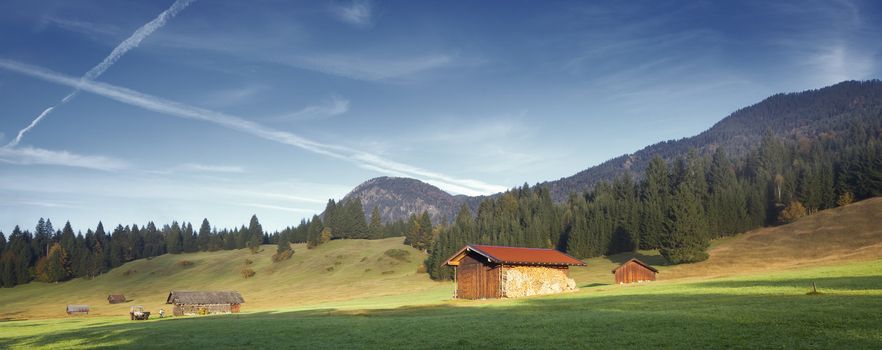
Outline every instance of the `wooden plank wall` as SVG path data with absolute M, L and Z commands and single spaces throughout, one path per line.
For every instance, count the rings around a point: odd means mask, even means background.
M 470 254 L 462 259 L 457 269 L 457 297 L 463 299 L 475 299 L 500 298 L 500 272 L 501 268 L 497 265 L 488 263 L 480 256 L 474 256 Z
M 630 261 L 616 270 L 615 275 L 615 284 L 632 283 L 640 281 L 654 281 L 656 278 L 656 273 L 633 261 Z

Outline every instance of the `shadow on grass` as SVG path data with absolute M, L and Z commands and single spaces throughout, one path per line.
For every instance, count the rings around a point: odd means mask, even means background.
M 302 348 L 314 349 L 329 348 L 427 349 L 452 348 L 645 348 L 882 348 L 882 329 L 878 325 L 878 310 L 882 309 L 882 299 L 875 295 L 855 295 L 831 294 L 819 299 L 802 295 L 733 295 L 702 291 L 702 286 L 755 286 L 765 281 L 722 281 L 688 285 L 689 294 L 657 293 L 617 295 L 573 295 L 531 298 L 514 301 L 459 301 L 437 305 L 361 310 L 318 309 L 288 312 L 269 312 L 201 317 L 174 318 L 141 322 L 119 321 L 26 337 L 0 338 L 0 348 L 20 347 L 97 348 Z M 834 278 L 817 282 L 868 288 L 879 281 L 879 277 Z M 786 286 L 805 282 L 795 279 L 773 283 Z
M 606 283 L 590 283 L 588 284 L 587 284 L 579 286 L 579 288 L 590 288 L 604 286 L 608 286 L 612 284 Z
M 814 278 L 808 277 L 802 278 L 767 280 L 741 280 L 713 281 L 694 283 L 689 284 L 691 285 L 701 287 L 732 288 L 761 287 L 790 287 L 805 288 L 808 293 L 812 288 L 812 283 L 815 283 L 819 291 L 828 291 L 832 290 L 841 291 L 857 291 L 882 290 L 882 275 L 878 276 L 835 277 L 822 277 Z

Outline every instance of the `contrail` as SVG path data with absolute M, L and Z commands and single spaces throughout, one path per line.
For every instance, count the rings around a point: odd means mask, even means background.
M 92 68 L 80 78 L 80 82 L 86 82 L 94 80 L 101 75 L 128 51 L 139 46 L 142 41 L 156 30 L 162 27 L 172 18 L 196 0 L 177 0 L 171 7 L 159 14 L 156 18 L 137 29 L 133 34 L 118 45 L 114 49 L 102 62 Z M 74 89 L 58 103 L 46 109 L 41 113 L 26 127 L 18 132 L 16 137 L 5 147 L 15 147 L 20 143 L 24 135 L 32 129 L 44 118 L 56 108 L 70 101 L 77 95 L 80 90 L 80 86 L 74 86 Z
M 406 176 L 418 178 L 456 193 L 471 195 L 498 193 L 507 189 L 504 187 L 485 183 L 477 180 L 453 178 L 445 175 L 398 162 L 356 149 L 314 141 L 289 132 L 273 129 L 240 117 L 189 105 L 146 94 L 129 89 L 105 83 L 93 81 L 85 81 L 40 67 L 0 58 L 0 68 L 30 76 L 57 84 L 70 86 L 117 101 L 149 110 L 181 118 L 206 121 L 272 141 L 297 147 L 308 151 L 351 162 L 361 167 L 397 176 Z

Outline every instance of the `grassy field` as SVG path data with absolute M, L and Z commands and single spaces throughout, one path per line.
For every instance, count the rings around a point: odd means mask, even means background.
M 576 293 L 514 300 L 463 301 L 450 299 L 453 286 L 450 282 L 433 282 L 416 270 L 425 254 L 402 245 L 400 238 L 372 241 L 333 241 L 313 251 L 297 245 L 294 259 L 276 264 L 270 263 L 271 247 L 254 256 L 245 250 L 175 255 L 133 262 L 98 278 L 50 285 L 36 283 L 0 290 L 0 316 L 10 321 L 0 322 L 0 348 L 161 348 L 194 347 L 235 348 L 249 347 L 348 348 L 547 348 L 551 347 L 732 348 L 882 348 L 882 225 L 882 198 L 808 216 L 791 225 L 759 230 L 713 242 L 708 262 L 679 266 L 662 266 L 664 260 L 652 251 L 588 259 L 588 266 L 570 271 L 581 289 Z M 247 299 L 241 314 L 200 317 L 180 317 L 132 323 L 126 314 L 130 305 L 141 304 L 156 313 L 171 289 L 236 289 Z M 634 285 L 612 285 L 611 268 L 634 255 L 660 268 L 659 281 Z M 64 317 L 63 310 L 66 303 L 92 304 L 93 314 L 86 317 Z M 126 294 L 133 302 L 109 306 L 103 298 L 110 292 Z M 238 274 L 248 258 L 255 277 L 245 280 Z M 386 254 L 391 249 L 404 249 L 409 257 L 400 261 Z M 815 281 L 822 295 L 807 295 Z M 180 266 L 181 259 L 194 262 L 192 266 Z
M 0 348 L 65 348 L 138 347 L 165 348 L 189 347 L 236 348 L 244 347 L 355 348 L 397 348 L 426 349 L 456 347 L 479 348 L 542 348 L 561 347 L 721 348 L 879 348 L 882 344 L 882 328 L 879 323 L 882 306 L 882 260 L 750 277 L 728 278 L 704 282 L 664 282 L 630 286 L 598 286 L 583 288 L 579 293 L 514 300 L 482 301 L 449 301 L 427 305 L 413 305 L 410 299 L 391 300 L 385 308 L 356 308 L 328 305 L 322 308 L 297 309 L 202 317 L 187 317 L 135 322 L 119 317 L 96 317 L 0 323 Z M 807 295 L 812 281 L 817 283 L 823 295 Z

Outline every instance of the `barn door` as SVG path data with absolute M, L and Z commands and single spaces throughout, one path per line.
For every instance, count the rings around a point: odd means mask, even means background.
M 457 288 L 458 286 L 457 297 L 464 299 L 476 299 L 480 298 L 480 265 L 470 264 L 472 265 L 462 265 L 458 268 L 457 275 Z

